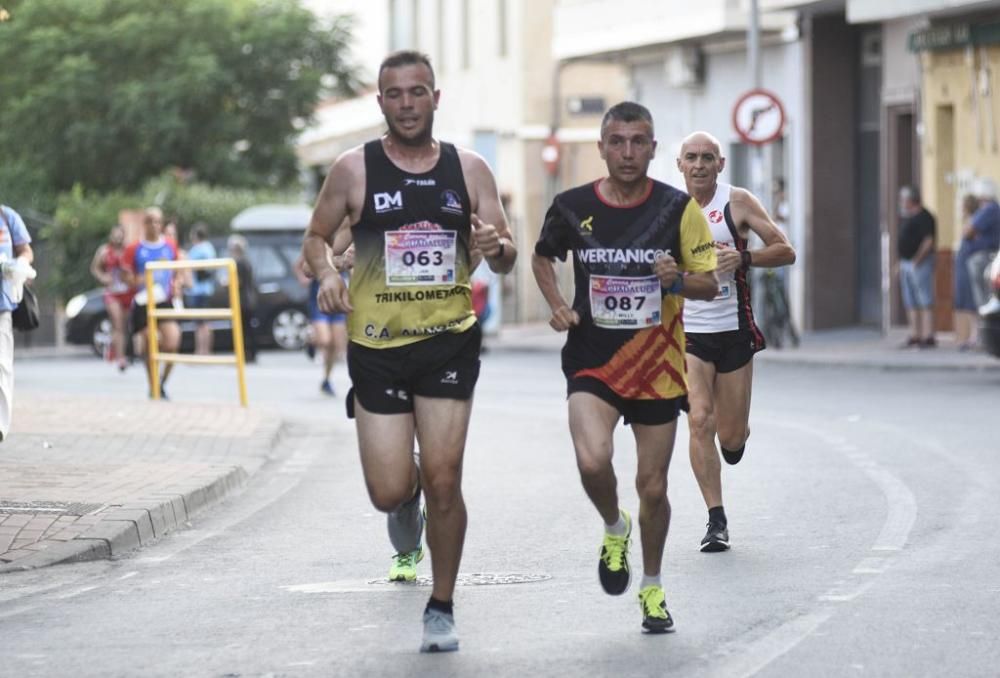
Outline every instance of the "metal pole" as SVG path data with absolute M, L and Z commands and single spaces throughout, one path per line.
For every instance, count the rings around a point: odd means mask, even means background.
M 748 37 L 748 63 L 750 71 L 750 78 L 753 89 L 761 86 L 760 43 L 759 8 L 758 0 L 750 0 L 749 32 Z

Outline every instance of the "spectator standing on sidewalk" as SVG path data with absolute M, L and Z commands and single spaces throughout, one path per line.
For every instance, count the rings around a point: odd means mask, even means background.
M 227 242 L 228 254 L 235 260 L 237 272 L 241 312 L 241 319 L 244 347 L 245 361 L 250 362 L 256 362 L 257 346 L 253 332 L 252 321 L 256 304 L 256 291 L 254 282 L 252 266 L 247 255 L 248 249 L 248 242 L 243 236 L 231 235 Z
M 9 432 L 12 415 L 14 381 L 13 364 L 13 336 L 12 313 L 17 307 L 23 292 L 24 277 L 33 277 L 33 270 L 30 266 L 34 259 L 33 251 L 30 245 L 31 238 L 21 217 L 15 210 L 0 204 L 0 443 L 6 438 Z M 31 271 L 26 276 L 24 271 Z
M 936 343 L 934 336 L 934 284 L 936 229 L 936 219 L 922 204 L 919 190 L 914 186 L 906 186 L 900 189 L 899 204 L 901 218 L 897 246 L 899 279 L 904 305 L 909 320 L 910 335 L 903 347 L 934 347 Z
M 956 326 L 956 339 L 959 344 L 959 350 L 969 350 L 975 348 L 977 341 L 977 307 L 986 301 L 986 294 L 983 288 L 983 271 L 1000 245 L 1000 205 L 997 201 L 997 185 L 990 179 L 980 179 L 975 186 L 975 195 L 979 202 L 978 207 L 964 226 L 961 243 L 955 257 L 954 276 L 954 306 Z
M 213 269 L 193 269 L 188 292 L 185 303 L 188 308 L 197 309 L 210 308 L 210 299 L 215 289 Z M 192 245 L 188 251 L 188 259 L 193 260 L 206 260 L 216 258 L 217 254 L 214 246 L 207 238 L 205 226 L 199 223 L 192 228 L 190 237 Z M 212 354 L 212 330 L 207 320 L 200 320 L 196 322 L 195 337 L 195 353 L 203 355 Z

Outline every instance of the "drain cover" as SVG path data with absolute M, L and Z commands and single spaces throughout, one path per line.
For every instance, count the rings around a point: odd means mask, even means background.
M 33 514 L 40 513 L 44 514 L 80 516 L 95 512 L 105 506 L 101 504 L 92 504 L 65 502 L 14 502 L 0 500 L 0 513 L 17 514 L 23 514 L 28 513 Z
M 471 574 L 460 574 L 457 579 L 456 586 L 465 586 L 507 585 L 539 582 L 551 579 L 551 575 L 543 574 L 508 573 L 473 573 Z M 418 577 L 415 582 L 401 585 L 430 587 L 433 583 L 431 577 Z M 368 580 L 369 585 L 397 586 L 401 584 L 383 579 Z

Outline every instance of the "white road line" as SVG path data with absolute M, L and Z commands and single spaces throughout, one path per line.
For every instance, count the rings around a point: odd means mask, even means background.
M 857 580 L 848 580 L 816 598 L 823 606 L 785 622 L 761 638 L 745 643 L 738 641 L 726 645 L 722 650 L 728 657 L 699 675 L 724 678 L 749 678 L 795 647 L 811 635 L 837 612 L 837 604 L 850 603 L 867 591 L 875 582 L 875 577 L 887 569 L 893 556 L 888 555 L 881 557 L 864 557 L 852 571 Z M 777 423 L 781 427 L 794 430 L 820 440 L 829 448 L 840 453 L 872 480 L 886 498 L 888 513 L 882 528 L 871 549 L 889 554 L 901 550 L 907 542 L 917 515 L 916 498 L 904 482 L 842 436 L 828 434 L 819 428 L 799 423 Z M 861 417 L 849 416 L 847 422 L 858 423 Z M 858 575 L 868 575 L 862 580 Z

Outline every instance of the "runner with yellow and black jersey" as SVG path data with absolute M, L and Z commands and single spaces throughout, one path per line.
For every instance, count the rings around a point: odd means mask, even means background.
M 619 507 L 612 457 L 614 428 L 621 417 L 632 427 L 638 459 L 636 483 L 640 496 L 639 516 L 644 571 L 639 593 L 643 628 L 650 633 L 671 633 L 675 626 L 666 606 L 660 571 L 670 515 L 666 484 L 679 410 L 684 405 L 686 392 L 681 296 L 711 300 L 717 293 L 715 250 L 706 221 L 696 203 L 684 192 L 646 177 L 656 147 L 650 111 L 630 101 L 612 107 L 603 117 L 599 147 L 610 176 L 558 195 L 549 209 L 531 262 L 537 283 L 552 311 L 551 326 L 558 331 L 570 331 L 562 353 L 562 367 L 568 383 L 569 424 L 583 487 L 606 525 L 597 574 L 606 593 L 617 596 L 627 591 L 632 577 L 628 559 L 632 525 L 630 513 Z M 572 251 L 576 293 L 571 307 L 559 291 L 554 260 L 563 259 Z
M 389 131 L 381 138 L 344 153 L 333 164 L 319 196 L 302 251 L 320 285 L 317 300 L 322 312 L 349 312 L 348 368 L 353 386 L 348 396 L 348 409 L 355 417 L 366 485 L 373 505 L 388 514 L 389 538 L 397 552 L 389 573 L 392 581 L 415 581 L 417 563 L 423 558 L 421 485 L 424 489 L 433 581 L 431 596 L 424 611 L 422 652 L 455 651 L 459 646 L 452 602 L 468 517 L 461 491 L 461 476 L 474 387 L 478 379 L 481 333 L 471 306 L 470 270 L 480 255 L 497 274 L 511 271 L 517 256 L 492 172 L 479 155 L 432 138 L 433 116 L 441 93 L 434 86 L 434 73 L 427 55 L 405 50 L 388 56 L 379 67 L 378 101 Z M 333 266 L 327 251 L 339 256 L 353 240 L 354 264 L 349 290 Z M 415 438 L 420 437 L 420 464 L 414 463 Z

